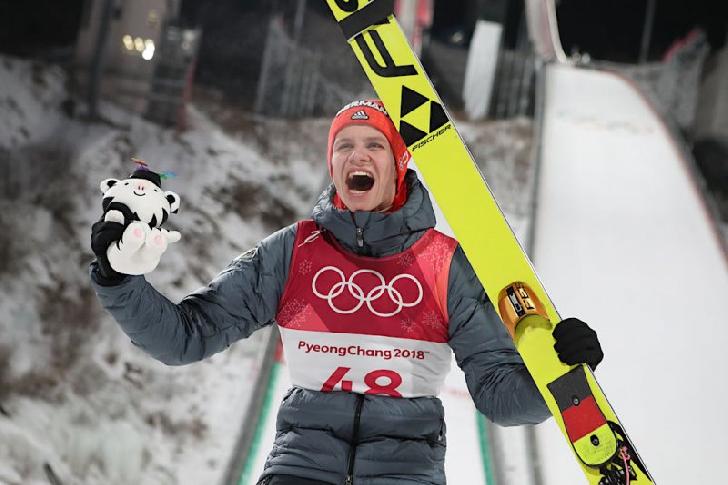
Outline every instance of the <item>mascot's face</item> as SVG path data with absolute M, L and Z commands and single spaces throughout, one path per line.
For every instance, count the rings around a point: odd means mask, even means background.
M 132 178 L 124 180 L 108 179 L 101 182 L 100 187 L 104 195 L 103 200 L 104 211 L 113 203 L 124 204 L 140 221 L 145 222 L 154 227 L 161 225 L 168 217 L 170 213 L 176 213 L 180 205 L 180 197 L 172 191 L 163 191 L 154 183 L 145 179 Z

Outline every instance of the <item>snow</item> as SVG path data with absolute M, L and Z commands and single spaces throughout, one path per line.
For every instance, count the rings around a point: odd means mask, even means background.
M 261 132 L 251 136 L 226 134 L 199 109 L 190 109 L 191 129 L 182 133 L 159 127 L 111 105 L 101 105 L 105 121 L 95 124 L 69 117 L 60 107 L 67 98 L 65 71 L 55 66 L 2 57 L 0 63 L 0 160 L 7 179 L 0 181 L 6 194 L 0 201 L 0 315 L 0 484 L 49 483 L 43 467 L 46 462 L 64 484 L 109 483 L 167 484 L 186 483 L 215 483 L 225 471 L 249 399 L 248 388 L 255 379 L 267 332 L 262 332 L 201 363 L 179 368 L 166 367 L 139 351 L 100 307 L 88 285 L 87 264 L 93 259 L 88 248 L 90 225 L 100 216 L 100 180 L 110 177 L 123 178 L 133 170 L 132 155 L 147 160 L 153 169 L 174 171 L 178 176 L 165 182 L 165 189 L 179 192 L 182 202 L 180 213 L 172 216 L 166 227 L 182 231 L 182 241 L 172 245 L 148 280 L 174 301 L 206 283 L 233 258 L 276 229 L 305 215 L 325 175 L 321 136 L 310 134 L 321 122 L 269 127 L 265 120 L 252 124 Z M 268 148 L 273 144 L 289 145 L 285 150 Z
M 663 485 L 690 483 L 721 483 L 719 467 L 727 449 L 722 440 L 728 426 L 723 404 L 728 396 L 728 381 L 721 377 L 727 368 L 723 357 L 728 340 L 723 304 L 728 293 L 728 269 L 718 238 L 670 135 L 633 85 L 608 72 L 583 70 L 564 65 L 549 65 L 548 69 L 542 167 L 538 202 L 535 266 L 562 316 L 578 316 L 589 322 L 598 332 L 606 357 L 595 374 L 656 482 Z M 583 477 L 553 420 L 539 426 L 539 439 L 546 484 L 584 483 Z
M 45 138 L 57 129 L 62 117 L 57 106 L 65 93 L 64 83 L 65 77 L 62 70 L 57 67 L 48 68 L 37 62 L 16 62 L 8 58 L 0 58 L 0 85 L 2 89 L 0 97 L 0 115 L 3 125 L 0 135 L 0 147 L 12 149 Z

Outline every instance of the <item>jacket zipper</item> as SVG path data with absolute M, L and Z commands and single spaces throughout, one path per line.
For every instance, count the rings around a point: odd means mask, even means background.
M 363 233 L 363 228 L 359 227 L 357 224 L 356 219 L 353 212 L 350 212 L 352 222 L 355 228 L 356 240 L 357 246 L 361 248 L 364 246 Z
M 358 443 L 358 438 L 362 405 L 363 407 L 364 396 L 360 394 L 357 394 L 357 400 L 353 428 L 351 445 L 348 460 L 348 470 L 345 482 L 345 485 L 353 485 L 353 473 L 356 450 Z

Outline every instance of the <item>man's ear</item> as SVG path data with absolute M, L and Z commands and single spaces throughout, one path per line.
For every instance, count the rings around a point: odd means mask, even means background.
M 180 199 L 179 195 L 174 192 L 170 191 L 166 191 L 165 194 L 166 198 L 170 204 L 171 213 L 177 213 L 180 206 Z
M 119 181 L 118 179 L 111 178 L 103 180 L 100 184 L 100 189 L 102 193 L 105 193 Z

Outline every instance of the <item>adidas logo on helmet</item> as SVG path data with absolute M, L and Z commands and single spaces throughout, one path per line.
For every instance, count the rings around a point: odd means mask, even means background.
M 369 120 L 369 117 L 364 110 L 358 110 L 360 111 L 356 111 L 351 117 L 351 120 Z
M 368 100 L 358 100 L 350 103 L 345 106 L 337 112 L 334 118 L 338 117 L 342 113 L 347 110 L 352 108 L 361 106 L 369 108 L 375 109 L 380 112 L 389 117 L 388 113 L 384 108 L 380 101 Z

